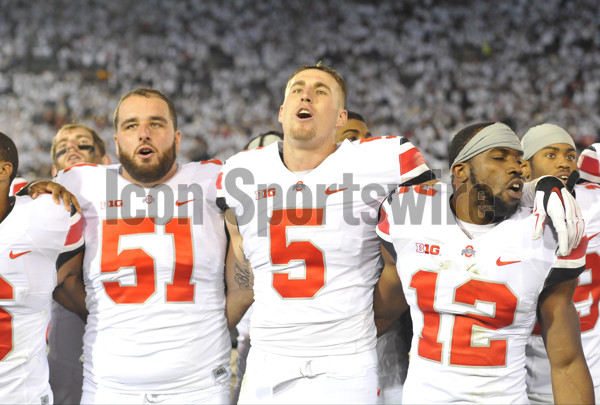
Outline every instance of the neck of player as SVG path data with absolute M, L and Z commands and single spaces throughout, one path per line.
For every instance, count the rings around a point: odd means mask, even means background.
M 309 147 L 308 143 L 300 144 L 297 142 L 287 142 L 284 137 L 283 148 L 283 162 L 288 169 L 293 172 L 311 170 L 317 167 L 330 155 L 336 151 L 336 145 L 334 142 L 322 143 L 319 145 L 312 145 L 315 147 Z
M 477 193 L 471 193 L 463 192 L 459 189 L 454 191 L 451 200 L 451 207 L 456 217 L 463 222 L 479 225 L 487 225 L 495 221 L 494 208 L 487 205 L 482 205 L 481 201 L 477 200 Z

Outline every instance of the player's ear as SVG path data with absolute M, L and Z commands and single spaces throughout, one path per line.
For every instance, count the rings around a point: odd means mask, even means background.
M 175 134 L 175 140 L 176 150 L 179 151 L 180 149 L 181 137 L 181 133 L 180 131 L 176 131 Z
M 107 165 L 111 164 L 111 160 L 109 155 L 107 154 L 106 154 L 102 157 L 101 162 L 102 165 Z
M 338 115 L 338 118 L 336 122 L 336 127 L 342 127 L 346 125 L 347 121 L 347 110 L 343 109 L 341 109 Z
M 459 183 L 465 183 L 469 179 L 470 173 L 470 166 L 468 162 L 460 162 L 454 164 L 451 168 L 451 173 L 454 179 Z
M 52 177 L 55 177 L 58 172 L 58 170 L 55 165 L 52 165 L 51 172 Z
M 281 124 L 283 121 L 283 105 L 281 105 L 280 108 L 279 113 L 278 120 Z
M 116 152 L 117 158 L 119 155 L 119 146 L 118 141 L 117 134 L 115 134 L 113 135 L 114 139 Z
M 521 164 L 521 169 L 523 173 L 523 176 L 524 180 L 529 181 L 531 181 L 531 162 L 529 161 L 523 160 Z
M 0 180 L 10 179 L 10 177 L 12 174 L 13 170 L 13 166 L 11 162 L 6 161 L 2 161 L 1 163 L 0 161 Z

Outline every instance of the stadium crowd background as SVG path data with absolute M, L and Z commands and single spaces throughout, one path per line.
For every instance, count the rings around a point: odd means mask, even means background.
M 338 70 L 346 79 L 349 89 L 347 107 L 365 116 L 373 135 L 407 135 L 425 154 L 431 168 L 447 169 L 447 142 L 455 129 L 476 120 L 503 120 L 521 135 L 531 126 L 548 120 L 569 130 L 580 148 L 598 140 L 600 121 L 600 3 L 596 0 L 388 0 L 334 0 L 312 1 L 264 0 L 117 0 L 0 0 L 0 128 L 17 142 L 21 158 L 21 175 L 31 178 L 50 176 L 50 142 L 61 124 L 77 121 L 93 127 L 107 142 L 114 161 L 112 114 L 120 96 L 141 85 L 160 89 L 170 96 L 179 108 L 179 128 L 183 134 L 181 161 L 227 157 L 241 149 L 251 136 L 280 127 L 277 116 L 287 78 L 298 66 L 322 61 Z

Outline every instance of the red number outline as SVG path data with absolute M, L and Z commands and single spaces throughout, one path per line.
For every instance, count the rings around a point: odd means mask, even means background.
M 463 366 L 484 367 L 505 366 L 507 354 L 507 339 L 498 338 L 494 339 L 489 338 L 489 346 L 474 346 L 472 342 L 473 330 L 475 326 L 485 329 L 494 330 L 509 326 L 514 322 L 518 299 L 506 284 L 474 279 L 470 279 L 454 289 L 454 302 L 475 306 L 478 301 L 491 303 L 495 304 L 496 312 L 494 317 L 485 316 L 469 313 L 454 316 L 450 352 L 450 365 Z M 423 327 L 419 335 L 418 355 L 423 358 L 438 362 L 442 362 L 443 343 L 439 341 L 439 334 L 441 317 L 435 308 L 435 298 L 439 273 L 425 270 L 420 270 L 411 277 L 410 287 L 416 291 L 417 305 L 423 314 Z
M 11 313 L 3 307 L 0 306 L 0 361 L 4 360 L 13 349 L 14 345 L 13 338 L 13 328 L 12 321 L 13 317 Z M 14 300 L 14 287 L 0 275 L 0 299 L 5 300 Z
M 136 285 L 130 286 L 122 286 L 119 281 L 103 281 L 106 293 L 116 304 L 141 304 L 147 301 L 156 291 L 156 271 L 154 258 L 142 248 L 126 249 L 119 251 L 119 243 L 121 236 L 157 233 L 154 218 L 144 218 L 134 223 L 130 220 L 120 219 L 103 220 L 102 237 L 101 274 L 118 272 L 122 267 L 133 267 L 136 275 Z M 194 263 L 191 223 L 190 218 L 173 218 L 164 226 L 165 234 L 173 234 L 174 258 L 172 282 L 166 284 L 166 302 L 193 302 L 194 298 L 195 285 L 192 281 Z
M 292 241 L 288 243 L 287 236 L 287 228 L 291 226 L 322 226 L 323 222 L 324 210 L 315 208 L 311 209 L 290 209 L 274 210 L 271 219 L 269 227 L 270 233 L 270 247 L 271 263 L 275 265 L 286 265 L 295 260 L 304 260 L 306 270 L 304 279 L 291 279 L 288 273 L 273 273 L 272 283 L 273 287 L 282 298 L 312 298 L 325 286 L 325 275 L 324 252 L 319 248 L 309 241 Z

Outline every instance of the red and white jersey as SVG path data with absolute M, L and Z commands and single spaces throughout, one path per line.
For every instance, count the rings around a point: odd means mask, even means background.
M 402 137 L 385 137 L 352 142 L 344 142 L 316 168 L 307 173 L 294 173 L 287 169 L 280 155 L 281 142 L 239 153 L 225 162 L 218 186 L 219 194 L 236 215 L 245 253 L 251 264 L 254 274 L 254 301 L 250 327 L 252 345 L 266 352 L 283 355 L 312 356 L 358 353 L 375 347 L 376 339 L 372 305 L 374 286 L 381 272 L 380 247 L 375 230 L 377 219 L 377 208 L 387 193 L 398 184 L 412 179 L 428 170 L 421 152 Z
M 15 195 L 25 186 L 29 183 L 28 182 L 25 178 L 21 177 L 16 177 L 11 184 L 10 188 L 9 193 L 10 196 Z
M 56 179 L 76 196 L 83 210 L 84 232 L 87 241 L 84 262 L 84 280 L 87 294 L 86 303 L 89 312 L 84 340 L 84 383 L 122 392 L 166 393 L 184 393 L 202 389 L 229 375 L 222 367 L 229 364 L 231 343 L 225 316 L 224 265 L 226 242 L 222 213 L 215 204 L 216 192 L 214 184 L 222 164 L 217 161 L 181 164 L 175 175 L 166 182 L 149 189 L 130 183 L 119 174 L 121 165 L 100 166 L 85 164 L 74 166 L 58 174 Z
M 84 247 L 81 231 L 81 216 L 75 212 L 71 215 L 65 210 L 63 204 L 55 204 L 50 195 L 43 195 L 34 200 L 29 197 L 15 197 L 15 206 L 9 214 L 0 224 L 0 397 L 2 403 L 21 404 L 32 403 L 43 404 L 52 400 L 48 378 L 48 365 L 46 355 L 46 332 L 50 317 L 50 308 L 52 300 L 52 293 L 57 284 L 57 269 Z
M 438 184 L 434 187 L 404 187 L 395 192 L 382 204 L 380 221 L 377 230 L 384 244 L 397 254 L 397 268 L 413 321 L 413 339 L 408 373 L 403 392 L 403 403 L 436 403 L 459 402 L 488 403 L 528 403 L 525 382 L 525 347 L 535 323 L 538 298 L 545 286 L 570 278 L 576 278 L 583 269 L 585 241 L 569 258 L 557 258 L 554 252 L 558 244 L 547 227 L 541 239 L 532 240 L 534 217 L 528 208 L 520 208 L 513 216 L 495 225 L 479 227 L 469 224 L 468 229 L 478 235 L 470 238 L 456 222 L 449 203 L 452 192 L 450 186 Z
M 598 154 L 600 150 L 600 143 L 594 143 L 584 150 L 581 153 L 578 159 L 578 167 L 581 178 L 588 181 L 596 183 L 600 183 L 600 160 Z
M 600 185 L 586 182 L 575 186 L 576 200 L 581 209 L 585 224 L 585 232 L 588 239 L 585 270 L 579 277 L 573 300 L 580 316 L 581 334 L 582 344 L 586 359 L 596 390 L 600 387 L 600 325 L 599 318 L 600 310 L 599 306 L 600 298 Z M 551 402 L 553 402 L 549 362 L 542 339 L 536 327 L 534 334 L 530 337 L 527 350 L 528 392 L 532 394 L 546 395 Z

